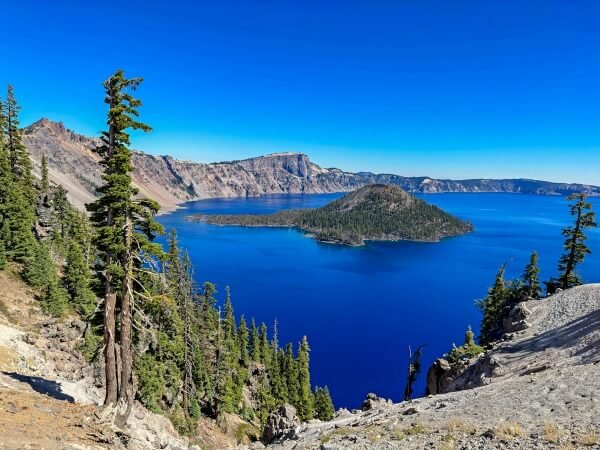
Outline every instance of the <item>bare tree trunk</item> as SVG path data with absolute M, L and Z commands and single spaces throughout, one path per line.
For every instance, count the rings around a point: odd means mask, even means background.
M 116 304 L 116 295 L 112 290 L 110 277 L 106 278 L 106 289 L 104 313 L 104 334 L 103 332 L 104 344 L 105 372 L 105 384 L 106 388 L 104 404 L 106 406 L 115 404 L 117 400 L 118 383 L 117 376 L 116 349 L 115 335 L 116 331 L 116 316 L 115 312 Z
M 187 307 L 186 301 L 187 300 L 183 299 L 183 306 L 181 309 L 184 326 L 184 365 L 183 388 L 183 399 L 182 399 L 184 414 L 187 419 L 189 416 L 189 388 L 188 367 L 189 359 L 188 336 L 188 330 Z
M 118 397 L 118 385 L 116 336 L 116 308 L 117 298 L 112 285 L 112 276 L 109 272 L 111 264 L 113 260 L 113 256 L 109 252 L 106 256 L 105 295 L 104 324 L 104 334 L 105 382 L 106 388 L 104 405 L 107 406 L 116 404 Z M 109 139 L 108 152 L 111 157 L 114 151 L 115 139 L 114 123 L 109 124 Z M 107 212 L 107 226 L 112 226 L 113 222 L 113 217 L 112 210 L 109 208 Z M 114 105 L 111 100 L 111 109 Z
M 408 401 L 411 399 L 413 391 L 413 385 L 417 378 L 420 372 L 421 364 L 422 346 L 420 347 L 413 353 L 411 348 L 409 345 L 409 354 L 408 373 L 407 382 L 405 387 L 404 396 L 404 401 Z
M 188 375 L 188 360 L 189 358 L 188 353 L 187 342 L 186 341 L 184 352 L 184 369 L 183 392 L 183 408 L 185 417 L 189 419 L 189 401 L 190 385 Z
M 119 393 L 119 399 L 126 408 L 125 411 L 121 412 L 117 422 L 118 425 L 123 426 L 126 422 L 130 414 L 134 399 L 133 378 L 133 353 L 132 328 L 133 274 L 132 239 L 133 227 L 130 214 L 127 212 L 124 230 L 125 250 L 122 264 L 125 272 L 123 282 L 121 305 L 120 351 L 121 359 L 121 381 Z

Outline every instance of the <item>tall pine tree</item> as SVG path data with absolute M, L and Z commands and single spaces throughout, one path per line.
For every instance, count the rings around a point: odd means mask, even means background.
M 540 297 L 541 291 L 539 278 L 539 274 L 540 270 L 538 264 L 538 253 L 534 250 L 531 255 L 528 263 L 525 268 L 522 278 L 524 283 L 524 293 L 527 298 L 532 298 L 536 299 Z
M 273 334 L 270 349 L 270 363 L 269 370 L 273 395 L 276 401 L 280 405 L 288 401 L 284 377 L 282 371 L 282 365 L 280 362 L 280 355 L 278 337 L 278 325 L 277 320 L 274 321 Z
M 506 302 L 507 290 L 504 279 L 506 264 L 503 264 L 498 271 L 493 285 L 488 291 L 487 297 L 477 302 L 478 307 L 482 310 L 483 316 L 481 327 L 481 331 L 480 340 L 482 344 L 486 344 L 492 341 L 497 337 L 497 333 L 504 310 Z
M 72 224 L 71 220 L 72 218 L 72 208 L 69 203 L 67 196 L 67 192 L 62 185 L 58 185 L 52 197 L 53 225 L 53 239 L 59 242 L 63 242 L 69 235 L 69 230 Z
M 333 419 L 334 413 L 335 411 L 328 387 L 326 386 L 323 388 L 317 387 L 315 388 L 314 399 L 315 415 L 317 419 L 324 421 L 328 421 Z
M 240 323 L 238 329 L 238 342 L 240 357 L 242 364 L 247 367 L 249 362 L 249 358 L 248 344 L 249 334 L 245 317 L 242 315 L 240 319 Z
M 67 309 L 68 305 L 68 293 L 62 286 L 56 273 L 52 272 L 51 279 L 48 285 L 45 289 L 42 296 L 41 301 L 42 310 L 48 314 L 57 317 L 62 316 Z
M 32 261 L 36 241 L 34 232 L 36 195 L 31 170 L 31 162 L 23 144 L 18 116 L 20 108 L 16 100 L 13 88 L 9 85 L 0 123 L 3 127 L 3 149 L 0 155 L 0 174 L 5 184 L 0 195 L 6 196 L 3 214 L 2 233 L 7 255 L 10 259 L 26 264 Z
M 40 191 L 44 193 L 48 192 L 49 187 L 48 170 L 47 160 L 45 154 L 42 154 L 41 165 L 41 172 Z
M 140 101 L 131 94 L 142 82 L 141 78 L 126 78 L 122 70 L 118 70 L 104 82 L 105 102 L 109 107 L 107 118 L 107 130 L 102 133 L 102 144 L 96 151 L 102 157 L 103 179 L 104 184 L 98 188 L 99 199 L 88 205 L 92 221 L 97 229 L 96 245 L 101 253 L 104 279 L 104 350 L 106 385 L 105 406 L 114 405 L 120 400 L 125 407 L 120 409 L 117 421 L 120 425 L 124 424 L 130 412 L 134 397 L 133 375 L 133 352 L 132 329 L 133 298 L 137 290 L 135 283 L 137 270 L 154 255 L 160 253 L 160 248 L 152 242 L 156 233 L 162 233 L 162 228 L 152 217 L 158 210 L 158 204 L 152 200 L 136 199 L 139 190 L 133 186 L 130 173 L 133 169 L 128 130 L 150 131 L 150 127 L 137 120 Z M 116 310 L 120 310 L 119 347 L 116 340 Z M 117 348 L 120 353 L 120 374 L 117 365 Z
M 0 236 L 4 247 L 4 251 L 6 251 L 5 233 L 9 231 L 5 226 L 7 223 L 7 210 L 12 181 L 12 174 L 10 166 L 10 160 L 5 142 L 6 117 L 4 111 L 4 103 L 0 97 L 0 230 L 4 232 Z
M 259 331 L 259 350 L 260 360 L 267 368 L 270 367 L 271 359 L 271 353 L 268 338 L 268 330 L 266 324 L 262 321 Z
M 304 421 L 311 420 L 314 416 L 314 410 L 313 397 L 310 379 L 309 356 L 310 349 L 308 343 L 307 337 L 304 336 L 299 346 L 298 353 L 298 367 L 299 395 L 298 404 L 296 405 L 298 412 L 298 416 Z
M 288 343 L 285 348 L 284 353 L 283 370 L 283 374 L 286 386 L 286 392 L 289 403 L 296 406 L 300 404 L 300 380 L 298 368 L 298 363 L 294 356 L 292 343 Z
M 229 287 L 226 287 L 225 311 L 223 323 L 220 328 L 221 334 L 219 341 L 218 356 L 218 371 L 217 388 L 218 404 L 217 408 L 220 412 L 233 413 L 237 411 L 241 398 L 242 385 L 237 383 L 237 375 L 240 371 L 239 362 L 239 348 L 237 340 L 237 334 L 234 313 L 230 295 Z
M 194 287 L 189 256 L 180 254 L 176 231 L 172 229 L 169 236 L 169 247 L 165 269 L 169 292 L 175 300 L 183 326 L 183 355 L 181 367 L 182 391 L 182 406 L 186 420 L 194 415 L 192 404 L 196 391 L 194 380 L 194 368 L 193 355 L 196 350 L 196 343 L 194 335 L 194 316 L 193 293 Z
M 563 290 L 581 284 L 581 280 L 576 272 L 576 268 L 591 251 L 585 244 L 586 239 L 585 230 L 597 226 L 595 219 L 595 214 L 592 210 L 591 203 L 588 202 L 585 194 L 573 194 L 566 198 L 574 202 L 569 205 L 570 213 L 574 218 L 574 224 L 564 229 L 562 233 L 565 238 L 564 248 L 565 252 L 559 262 L 559 270 L 560 274 L 558 280 L 559 285 Z
M 85 259 L 84 254 L 80 245 L 75 239 L 69 239 L 63 281 L 68 292 L 74 309 L 83 317 L 88 317 L 95 311 L 96 303 L 96 297 L 90 287 L 91 277 L 90 269 Z
M 10 84 L 8 87 L 5 108 L 6 113 L 5 128 L 6 145 L 9 154 L 11 169 L 13 173 L 22 183 L 26 191 L 27 199 L 33 202 L 35 199 L 35 190 L 33 184 L 33 179 L 30 160 L 22 140 L 21 130 L 19 126 L 19 113 L 21 109 L 17 102 L 13 88 Z
M 259 332 L 255 322 L 254 318 L 251 319 L 250 340 L 250 356 L 251 360 L 258 362 L 261 360 L 260 343 Z
M 24 280 L 33 287 L 40 290 L 46 291 L 55 276 L 55 268 L 50 249 L 48 244 L 44 242 L 35 243 L 32 261 L 27 265 L 23 274 Z

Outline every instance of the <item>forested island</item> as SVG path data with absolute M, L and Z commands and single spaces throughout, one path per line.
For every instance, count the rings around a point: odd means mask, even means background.
M 200 214 L 188 216 L 189 221 L 202 221 L 210 224 L 255 227 L 295 227 L 314 235 L 318 241 L 357 246 L 364 245 L 365 240 L 388 241 L 409 240 L 413 241 L 436 242 L 445 237 L 455 236 L 467 233 L 474 229 L 470 223 L 463 221 L 393 185 L 373 184 L 361 188 L 342 197 L 320 208 L 288 210 L 266 215 L 208 215 Z

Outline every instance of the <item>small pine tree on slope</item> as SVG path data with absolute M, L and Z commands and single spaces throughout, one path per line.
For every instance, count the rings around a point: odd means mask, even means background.
M 565 238 L 564 248 L 565 252 L 560 259 L 559 264 L 559 269 L 560 275 L 558 279 L 559 285 L 563 290 L 581 284 L 581 280 L 576 271 L 576 266 L 584 260 L 585 256 L 592 252 L 585 244 L 587 237 L 584 232 L 586 229 L 596 227 L 595 214 L 592 210 L 592 206 L 586 199 L 586 194 L 573 194 L 566 198 L 575 202 L 569 205 L 570 213 L 574 218 L 574 224 L 564 229 L 562 233 Z

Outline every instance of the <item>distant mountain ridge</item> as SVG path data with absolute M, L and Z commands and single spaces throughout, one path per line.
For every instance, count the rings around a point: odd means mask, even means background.
M 503 179 L 442 180 L 425 177 L 406 177 L 390 174 L 375 174 L 368 172 L 353 173 L 334 168 L 323 168 L 314 163 L 303 153 L 279 153 L 242 160 L 216 163 L 200 163 L 176 160 L 170 156 L 155 156 L 136 151 L 133 160 L 134 168 L 133 179 L 143 195 L 152 197 L 160 203 L 164 211 L 172 209 L 183 202 L 207 198 L 256 196 L 280 193 L 321 193 L 348 192 L 369 184 L 393 184 L 413 193 L 472 192 L 499 192 L 547 195 L 568 195 L 573 192 L 583 192 L 593 196 L 600 196 L 600 187 L 582 184 L 556 183 L 536 180 L 518 179 Z M 24 129 L 23 134 L 25 144 L 32 158 L 35 170 L 39 171 L 42 154 L 47 156 L 51 181 L 62 184 L 69 192 L 70 199 L 80 208 L 94 199 L 96 187 L 101 184 L 101 173 L 98 156 L 92 150 L 99 143 L 99 139 L 84 136 L 67 129 L 62 123 L 42 119 Z

